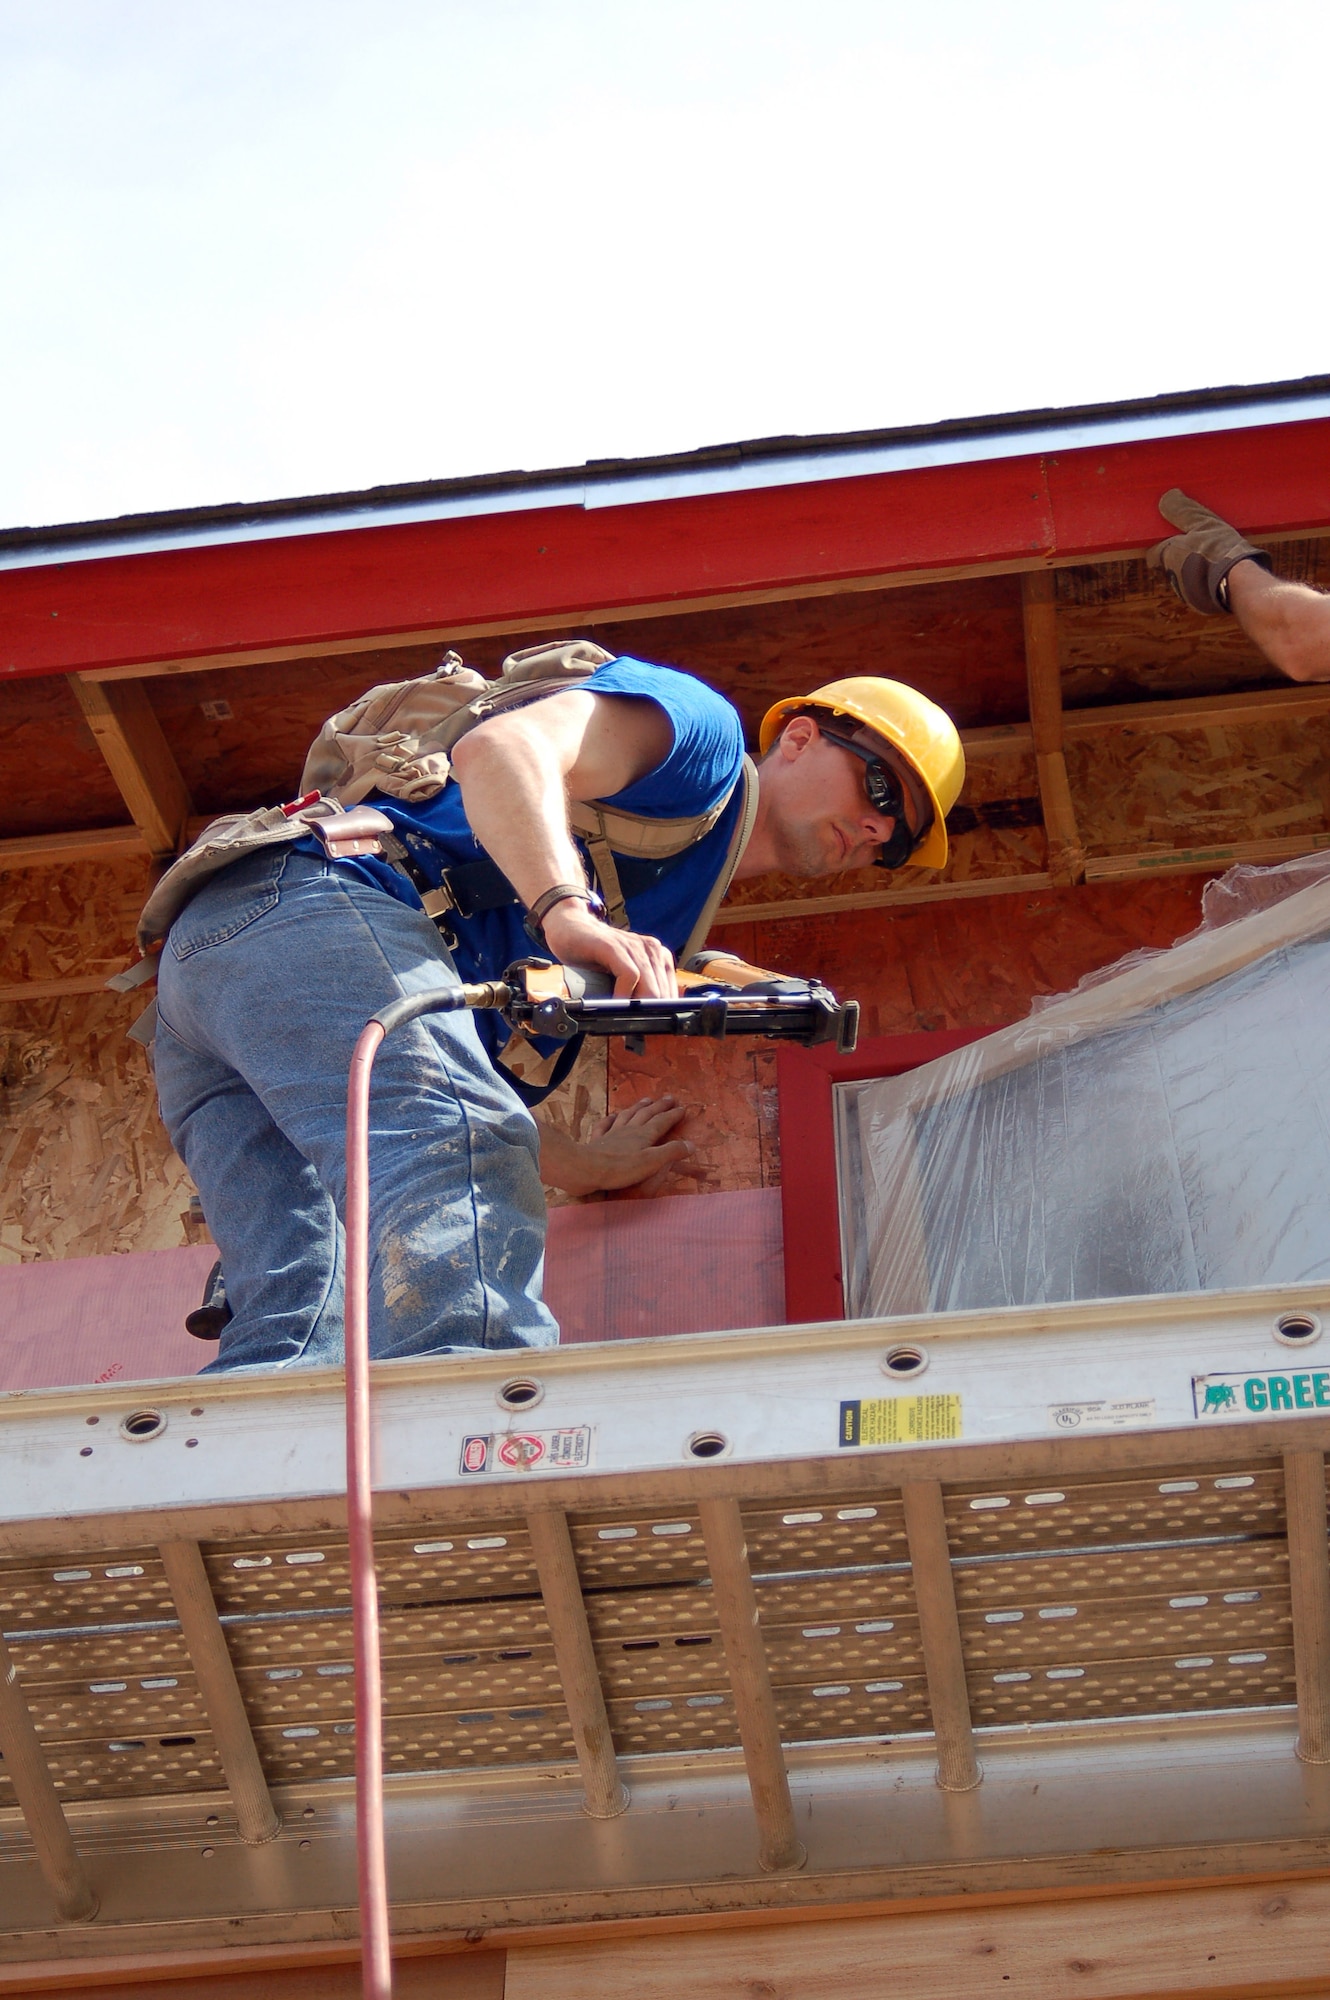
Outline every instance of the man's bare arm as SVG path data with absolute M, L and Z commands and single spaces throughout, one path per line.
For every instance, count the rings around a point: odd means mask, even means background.
M 1303 682 L 1330 681 L 1330 598 L 1304 584 L 1282 579 L 1249 561 L 1239 562 L 1227 576 L 1229 603 L 1240 624 L 1266 657 L 1292 680 Z
M 473 833 L 528 906 L 553 885 L 582 881 L 582 866 L 568 828 L 567 799 L 588 800 L 613 795 L 657 767 L 673 746 L 672 724 L 654 701 L 570 689 L 481 724 L 460 740 L 451 759 Z M 574 898 L 553 905 L 542 926 L 551 950 L 564 962 L 600 966 L 613 975 L 617 994 L 669 998 L 676 990 L 671 956 L 659 940 L 609 928 Z

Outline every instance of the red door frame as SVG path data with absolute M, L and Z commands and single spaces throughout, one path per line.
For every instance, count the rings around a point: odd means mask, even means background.
M 840 1252 L 840 1234 L 833 1117 L 833 1087 L 836 1083 L 899 1075 L 994 1033 L 993 1028 L 918 1033 L 866 1039 L 849 1055 L 827 1048 L 782 1048 L 777 1051 L 778 1110 L 782 1169 L 781 1185 L 787 1322 L 796 1323 L 845 1318 Z

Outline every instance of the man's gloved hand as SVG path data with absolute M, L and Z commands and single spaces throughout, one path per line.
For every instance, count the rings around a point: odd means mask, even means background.
M 1150 564 L 1164 569 L 1177 596 L 1192 609 L 1203 614 L 1229 613 L 1225 580 L 1236 563 L 1250 558 L 1268 570 L 1273 566 L 1269 554 L 1249 543 L 1236 529 L 1176 487 L 1163 494 L 1158 503 L 1160 514 L 1184 532 L 1159 542 L 1147 553 Z

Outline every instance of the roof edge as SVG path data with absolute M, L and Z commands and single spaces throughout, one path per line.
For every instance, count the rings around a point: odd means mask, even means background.
M 1268 404 L 1272 408 L 1330 395 L 1330 373 L 1257 385 L 1230 385 L 1089 405 L 1059 406 L 880 429 L 751 439 L 638 458 L 595 459 L 580 465 L 531 471 L 519 470 L 390 484 L 329 494 L 216 504 L 79 522 L 0 529 L 0 552 L 80 550 L 102 541 L 124 542 L 207 529 L 220 530 L 316 520 L 347 513 L 368 514 L 424 503 L 540 492 L 580 494 L 587 489 L 663 475 L 793 461 L 933 443 L 992 440 L 1081 426 Z

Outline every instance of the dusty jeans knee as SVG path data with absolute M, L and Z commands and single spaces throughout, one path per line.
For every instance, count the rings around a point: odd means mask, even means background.
M 325 861 L 283 850 L 250 856 L 211 880 L 176 921 L 162 955 L 156 1068 L 163 1121 L 202 1195 L 204 1210 L 221 1255 L 233 1309 L 216 1367 L 274 1366 L 340 1360 L 346 1082 L 354 1042 L 369 1016 L 395 998 L 457 982 L 435 928 L 423 914 Z M 370 1108 L 370 1351 L 379 1358 L 471 1347 L 504 1348 L 553 1344 L 558 1330 L 540 1297 L 545 1221 L 534 1121 L 484 1055 L 470 1015 L 459 1013 L 409 1023 L 389 1037 L 375 1061 Z

